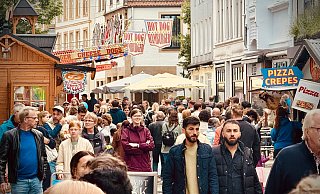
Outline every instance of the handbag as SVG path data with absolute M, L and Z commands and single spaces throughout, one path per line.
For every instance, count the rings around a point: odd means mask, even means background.
M 45 148 L 47 156 L 47 161 L 50 162 L 54 161 L 56 160 L 58 156 L 58 152 L 57 152 L 56 148 L 52 149 L 47 145 L 45 145 Z

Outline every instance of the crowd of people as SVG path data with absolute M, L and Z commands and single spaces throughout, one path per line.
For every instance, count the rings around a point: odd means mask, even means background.
M 109 193 L 125 194 L 133 192 L 127 172 L 158 172 L 164 194 L 177 194 L 181 193 L 196 194 L 218 193 L 251 194 L 261 193 L 274 194 L 287 193 L 294 189 L 293 193 L 297 193 L 301 187 L 296 187 L 301 179 L 312 174 L 318 175 L 309 179 L 318 179 L 320 166 L 320 113 L 319 109 L 308 112 L 303 123 L 290 120 L 290 105 L 287 101 L 281 102 L 275 112 L 274 126 L 271 132 L 274 149 L 274 162 L 266 186 L 259 171 L 270 157 L 265 155 L 260 148 L 261 140 L 260 129 L 269 125 L 270 110 L 266 109 L 262 111 L 252 108 L 251 104 L 236 97 L 232 97 L 223 102 L 214 102 L 214 96 L 205 103 L 201 98 L 195 101 L 188 98 L 182 100 L 170 98 L 152 104 L 145 100 L 140 103 L 132 101 L 128 98 L 108 100 L 98 99 L 91 92 L 89 101 L 86 95 L 82 95 L 81 99 L 73 98 L 68 102 L 53 107 L 51 111 L 38 111 L 34 108 L 15 103 L 11 117 L 0 126 L 0 180 L 2 193 L 60 193 L 74 192 L 77 184 L 81 189 L 81 193 Z M 58 183 L 51 187 L 52 183 Z

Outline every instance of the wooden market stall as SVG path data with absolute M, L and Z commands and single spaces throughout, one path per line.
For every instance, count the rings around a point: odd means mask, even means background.
M 4 33 L 0 35 L 0 109 L 0 124 L 10 116 L 14 103 L 23 103 L 35 107 L 40 110 L 49 110 L 54 106 L 54 102 L 57 91 L 56 86 L 56 79 L 58 71 L 55 68 L 55 64 L 59 63 L 59 58 L 42 48 L 38 47 L 30 42 L 31 40 L 44 43 L 42 42 L 49 39 L 49 37 L 36 38 L 36 35 L 27 35 L 23 38 L 12 34 L 5 30 Z

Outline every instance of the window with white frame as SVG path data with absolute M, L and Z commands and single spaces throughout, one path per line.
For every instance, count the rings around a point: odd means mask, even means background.
M 225 100 L 225 67 L 218 67 L 220 68 L 216 68 L 216 94 L 218 97 L 218 101 L 220 102 L 224 102 Z
M 239 64 L 240 65 L 233 65 L 232 67 L 232 71 L 233 89 L 233 96 L 237 96 L 240 100 L 243 100 L 244 98 L 244 81 L 243 76 L 244 70 L 244 66 Z

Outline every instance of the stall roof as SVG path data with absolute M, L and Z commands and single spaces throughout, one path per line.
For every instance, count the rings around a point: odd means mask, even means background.
M 13 16 L 38 16 L 37 12 L 35 10 L 28 0 L 20 0 L 16 5 L 14 8 L 13 12 Z
M 320 64 L 320 39 L 305 39 L 303 42 L 302 46 L 299 48 L 296 54 L 291 63 L 291 66 L 297 66 L 301 69 L 303 68 L 310 56 L 314 59 L 317 64 Z
M 55 44 L 56 40 L 56 35 L 54 34 L 36 34 L 38 35 L 32 34 L 17 34 L 17 36 L 30 43 L 50 53 L 51 53 Z
M 29 46 L 50 57 L 57 61 L 60 61 L 60 58 L 50 53 L 50 51 L 48 51 L 40 47 L 37 47 L 39 46 L 33 44 L 33 42 L 30 42 L 19 36 L 8 32 L 4 32 L 6 33 L 0 34 L 0 38 L 6 35 L 8 35 L 17 40 Z M 34 36 L 33 39 L 35 40 L 38 35 L 32 35 Z

